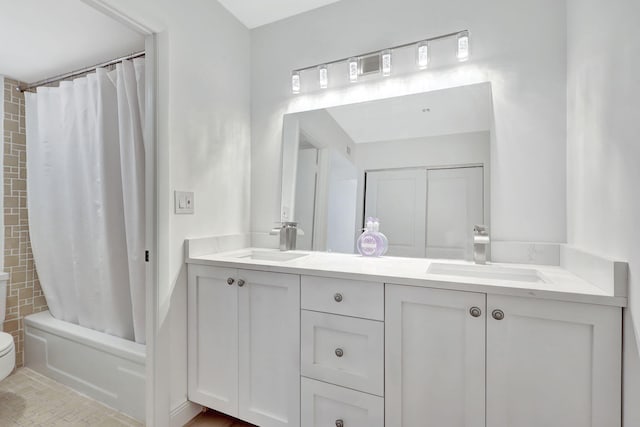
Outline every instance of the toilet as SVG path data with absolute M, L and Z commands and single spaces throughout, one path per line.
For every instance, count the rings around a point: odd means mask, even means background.
M 0 331 L 0 381 L 6 378 L 13 370 L 15 366 L 15 349 L 13 337 L 10 334 Z M 7 282 L 9 278 L 8 273 L 0 273 L 0 327 L 4 321 L 6 312 Z

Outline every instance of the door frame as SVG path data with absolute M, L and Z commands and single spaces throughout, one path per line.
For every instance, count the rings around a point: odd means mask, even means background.
M 157 262 L 161 256 L 168 256 L 160 251 L 160 242 L 168 242 L 168 212 L 163 214 L 159 207 L 170 199 L 159 192 L 160 177 L 168 172 L 168 163 L 162 161 L 165 142 L 161 147 L 163 130 L 157 125 L 163 122 L 157 118 L 159 114 L 157 100 L 158 96 L 159 44 L 158 38 L 161 33 L 153 29 L 113 7 L 106 0 L 80 0 L 101 13 L 119 22 L 134 31 L 144 36 L 145 40 L 145 100 L 146 114 L 144 128 L 147 138 L 145 158 L 145 209 L 146 215 L 145 246 L 149 254 L 146 270 L 145 290 L 146 354 L 145 398 L 146 406 L 145 424 L 156 426 L 168 425 L 169 421 L 168 407 L 170 399 L 162 393 L 168 385 L 163 385 L 159 380 L 162 366 L 168 366 L 169 360 L 163 361 L 158 359 L 162 353 L 158 349 L 162 341 L 160 327 L 161 302 L 159 296 L 159 288 L 160 266 L 168 264 Z

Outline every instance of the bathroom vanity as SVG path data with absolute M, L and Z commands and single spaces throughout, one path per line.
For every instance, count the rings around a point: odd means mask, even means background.
M 277 240 L 265 230 L 238 238 L 232 236 L 187 241 L 188 285 L 189 400 L 264 427 L 619 427 L 621 423 L 621 308 L 627 304 L 626 264 L 600 258 L 560 244 L 532 244 L 512 241 L 502 226 L 501 240 L 490 240 L 492 163 L 498 149 L 493 117 L 492 83 L 486 82 L 379 100 L 294 112 L 283 116 L 280 218 L 279 234 L 298 228 L 298 252 L 247 248 L 251 245 L 277 248 Z M 390 239 L 388 257 L 366 258 L 353 253 L 368 216 L 379 218 L 380 230 Z M 468 261 L 501 260 L 512 264 L 477 265 Z M 473 247 L 479 241 L 489 250 L 478 256 Z
M 626 304 L 626 296 L 592 284 L 562 267 L 501 264 L 478 266 L 467 262 L 388 257 L 369 259 L 357 255 L 251 249 L 217 253 L 188 253 L 189 400 L 263 427 L 398 427 L 402 426 L 529 427 L 615 427 L 621 425 L 621 307 Z

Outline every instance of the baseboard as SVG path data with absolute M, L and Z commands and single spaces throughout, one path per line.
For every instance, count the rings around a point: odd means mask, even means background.
M 170 414 L 170 427 L 182 427 L 202 412 L 203 407 L 194 403 L 189 401 L 185 401 L 177 407 L 172 410 Z

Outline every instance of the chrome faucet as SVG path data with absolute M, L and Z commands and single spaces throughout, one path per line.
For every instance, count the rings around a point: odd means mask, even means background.
M 280 226 L 273 229 L 270 234 L 279 234 L 280 239 L 280 243 L 279 247 L 281 251 L 295 250 L 296 246 L 298 230 L 298 222 L 282 222 Z
M 474 233 L 473 246 L 474 262 L 477 264 L 486 264 L 487 260 L 487 256 L 488 248 L 490 244 L 490 240 L 488 228 L 486 225 L 474 225 L 473 231 Z

